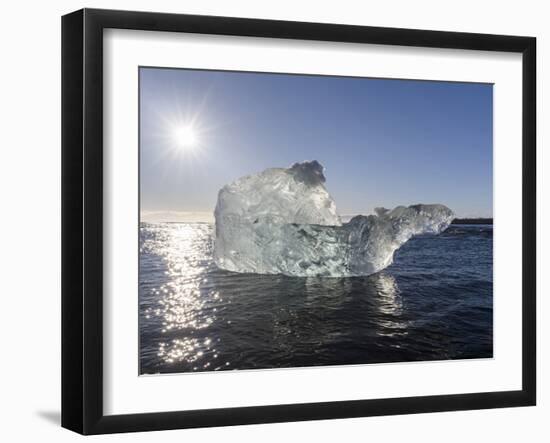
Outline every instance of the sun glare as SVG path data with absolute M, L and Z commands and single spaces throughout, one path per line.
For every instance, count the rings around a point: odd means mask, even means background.
M 182 126 L 176 127 L 173 131 L 173 138 L 175 143 L 179 148 L 184 149 L 192 149 L 198 144 L 198 140 L 197 135 L 193 127 L 189 125 L 190 126 Z

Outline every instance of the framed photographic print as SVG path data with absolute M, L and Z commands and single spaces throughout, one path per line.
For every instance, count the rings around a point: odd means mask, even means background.
M 62 17 L 62 159 L 63 163 L 62 426 L 84 434 L 92 434 L 535 405 L 536 393 L 536 332 L 535 38 L 217 17 L 84 9 Z

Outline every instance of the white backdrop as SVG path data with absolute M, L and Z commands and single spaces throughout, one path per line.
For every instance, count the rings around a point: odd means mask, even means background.
M 279 0 L 270 2 L 207 0 L 179 3 L 164 1 L 122 0 L 102 1 L 90 0 L 85 3 L 78 1 L 14 2 L 4 5 L 1 43 L 0 96 L 2 147 L 0 151 L 0 176 L 3 207 L 0 219 L 2 272 L 2 359 L 0 383 L 1 438 L 7 441 L 28 441 L 34 439 L 57 441 L 71 441 L 83 438 L 58 427 L 60 385 L 60 15 L 84 6 L 268 18 L 507 34 L 534 35 L 538 37 L 539 116 L 539 153 L 550 116 L 543 113 L 544 105 L 550 105 L 550 94 L 540 86 L 542 78 L 549 76 L 550 34 L 543 2 L 526 0 L 520 3 L 463 1 L 457 6 L 435 1 L 398 1 L 372 4 L 342 0 L 328 4 Z M 98 437 L 94 440 L 159 441 L 178 441 L 182 439 L 207 441 L 272 441 L 309 439 L 330 442 L 345 436 L 388 441 L 401 440 L 429 442 L 454 442 L 491 440 L 496 441 L 542 441 L 549 436 L 550 388 L 543 375 L 539 380 L 539 407 L 372 418 L 139 434 Z M 548 371 L 550 351 L 544 349 L 550 330 L 541 313 L 547 310 L 548 303 L 544 298 L 550 283 L 547 277 L 539 280 L 539 372 Z M 547 196 L 548 179 L 542 179 L 542 167 L 548 156 L 539 159 L 539 189 Z M 540 256 L 539 271 L 548 266 L 549 244 Z M 548 220 L 548 200 L 539 213 L 539 225 Z M 548 236 L 540 231 L 540 244 L 548 243 Z M 550 164 L 543 167 L 550 173 Z

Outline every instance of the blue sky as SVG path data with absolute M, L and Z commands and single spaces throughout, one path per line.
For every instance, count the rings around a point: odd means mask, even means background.
M 173 69 L 140 68 L 140 193 L 142 214 L 161 214 L 210 213 L 214 210 L 218 190 L 225 184 L 241 176 L 257 172 L 269 167 L 286 167 L 297 161 L 317 159 L 325 168 L 326 186 L 335 200 L 340 214 L 371 213 L 376 206 L 390 207 L 420 203 L 443 203 L 460 216 L 492 216 L 492 120 L 493 98 L 492 85 L 484 84 L 248 73 Z M 182 131 L 192 131 L 194 140 L 189 146 L 178 145 L 176 135 Z

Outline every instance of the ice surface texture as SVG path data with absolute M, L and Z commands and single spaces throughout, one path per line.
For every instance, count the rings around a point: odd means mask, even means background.
M 289 168 L 273 168 L 254 175 L 245 176 L 225 186 L 219 191 L 215 214 L 216 229 L 214 254 L 217 267 L 235 272 L 269 274 L 282 274 L 292 276 L 327 276 L 334 277 L 367 275 L 380 271 L 392 263 L 394 252 L 414 235 L 426 233 L 438 234 L 448 227 L 455 215 L 446 206 L 437 204 L 429 205 L 420 204 L 407 207 L 399 206 L 391 210 L 376 208 L 376 215 L 357 215 L 343 225 L 336 211 L 336 205 L 326 189 L 323 168 L 317 161 L 295 163 Z

